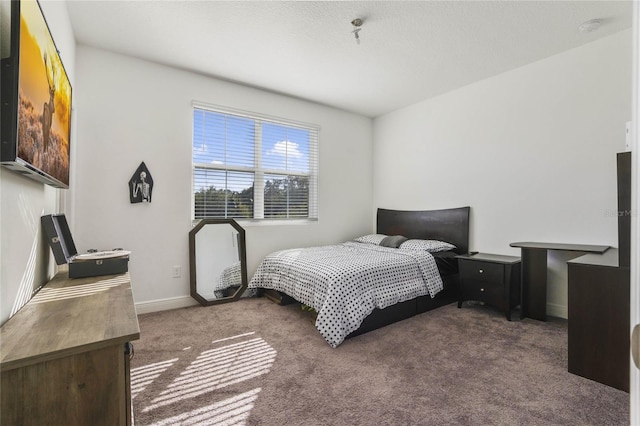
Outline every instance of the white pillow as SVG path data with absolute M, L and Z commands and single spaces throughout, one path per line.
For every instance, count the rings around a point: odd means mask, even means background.
M 380 243 L 387 235 L 381 234 L 368 234 L 370 235 L 365 235 L 357 238 L 353 241 L 357 242 L 371 244 L 379 245 Z
M 401 244 L 399 248 L 409 250 L 419 250 L 426 251 L 431 253 L 454 250 L 456 246 L 447 242 L 436 240 L 409 239 Z

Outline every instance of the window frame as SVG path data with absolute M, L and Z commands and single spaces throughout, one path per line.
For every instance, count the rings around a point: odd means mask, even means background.
M 224 216 L 246 224 L 258 225 L 277 224 L 281 225 L 313 223 L 319 221 L 319 202 L 318 197 L 320 129 L 319 125 L 258 113 L 196 101 L 192 101 L 191 110 L 191 182 L 191 217 L 192 223 L 196 223 L 203 219 L 214 218 L 210 217 L 196 218 L 195 203 L 195 185 L 194 176 L 197 168 L 212 170 L 242 172 L 254 173 L 254 209 L 252 218 L 242 217 Z M 251 120 L 254 124 L 254 167 L 222 165 L 217 167 L 206 163 L 195 163 L 193 156 L 195 129 L 193 123 L 196 110 L 202 110 L 225 115 L 231 115 Z M 306 130 L 311 133 L 309 143 L 309 173 L 264 168 L 262 160 L 262 123 L 265 123 Z M 308 176 L 309 182 L 308 205 L 308 217 L 264 218 L 264 193 L 265 183 L 264 176 L 272 174 L 288 176 Z

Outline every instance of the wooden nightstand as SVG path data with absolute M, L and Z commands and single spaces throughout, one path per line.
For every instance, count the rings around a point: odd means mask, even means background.
M 463 301 L 468 300 L 480 301 L 505 311 L 507 320 L 511 321 L 511 309 L 520 303 L 520 285 L 521 263 L 520 257 L 481 253 L 473 255 L 460 255 L 455 257 L 458 259 L 461 285 L 458 308 L 461 308 Z

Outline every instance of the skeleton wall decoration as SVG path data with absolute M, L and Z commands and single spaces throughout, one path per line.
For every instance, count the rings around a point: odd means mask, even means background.
M 147 167 L 144 162 L 142 162 L 129 181 L 129 185 L 130 203 L 150 203 L 153 189 L 153 179 Z

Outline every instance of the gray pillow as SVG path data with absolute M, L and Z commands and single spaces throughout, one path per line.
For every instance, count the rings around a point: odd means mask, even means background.
M 399 235 L 394 235 L 396 236 L 388 236 L 383 239 L 379 244 L 381 246 L 394 248 L 398 248 L 403 242 L 407 240 L 407 238 L 403 236 Z

